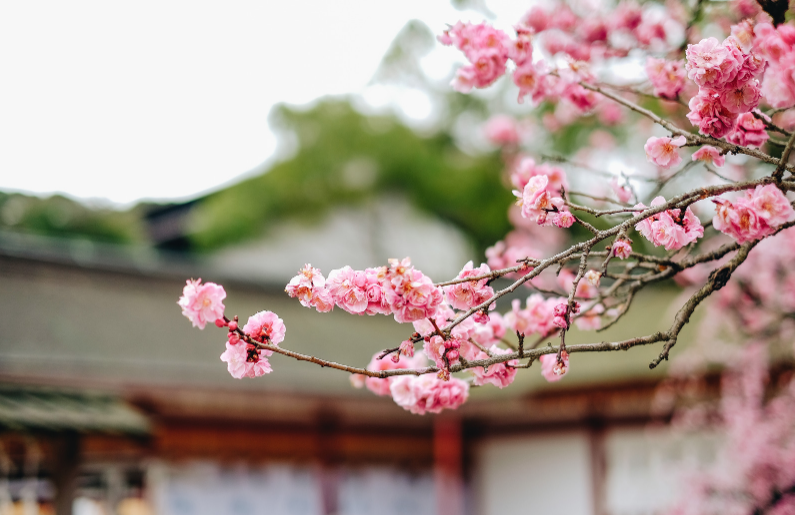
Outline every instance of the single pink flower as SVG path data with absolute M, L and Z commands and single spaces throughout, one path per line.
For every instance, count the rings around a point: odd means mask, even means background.
M 615 241 L 612 247 L 612 251 L 613 255 L 623 260 L 627 258 L 631 255 L 632 249 L 631 244 L 624 239 L 620 239 Z
M 271 311 L 260 311 L 250 317 L 242 330 L 246 334 L 257 341 L 277 345 L 283 341 L 286 333 L 286 328 L 281 318 Z M 270 356 L 273 351 L 263 350 L 266 356 Z
M 761 97 L 760 90 L 760 86 L 757 80 L 753 79 L 743 83 L 734 83 L 730 85 L 720 93 L 719 99 L 722 105 L 731 113 L 737 114 L 742 113 L 746 113 L 756 108 L 759 104 Z
M 775 227 L 790 221 L 795 217 L 795 213 L 790 202 L 780 189 L 772 184 L 762 186 L 757 186 L 754 191 L 750 194 L 750 201 L 758 216 L 770 226 Z
M 694 126 L 698 126 L 699 130 L 702 134 L 712 136 L 716 138 L 721 138 L 730 132 L 734 126 L 736 115 L 730 112 L 720 101 L 720 94 L 707 89 L 702 89 L 696 96 L 692 97 L 688 104 L 690 111 L 686 116 Z
M 682 65 L 681 61 L 670 61 L 648 57 L 646 65 L 646 71 L 650 81 L 654 89 L 654 94 L 663 98 L 672 99 L 676 99 L 683 88 L 685 83 L 686 73 Z
M 326 282 L 326 287 L 331 296 L 335 301 L 336 305 L 348 312 L 354 314 L 359 314 L 364 312 L 368 307 L 369 303 L 367 293 L 367 280 L 366 273 L 361 271 L 354 271 L 350 266 L 346 266 L 341 269 L 332 270 Z
M 229 373 L 236 379 L 241 379 L 245 377 L 254 378 L 272 372 L 272 369 L 267 358 L 263 354 L 267 351 L 258 350 L 252 345 L 242 342 L 235 344 L 226 342 L 226 350 L 220 357 L 221 360 L 227 363 Z
M 719 150 L 714 147 L 708 145 L 704 145 L 692 155 L 692 161 L 701 161 L 713 164 L 718 167 L 725 165 L 725 157 L 721 155 Z
M 619 184 L 618 180 L 617 178 L 613 178 L 610 183 L 613 190 L 617 197 L 620 202 L 624 203 L 628 203 L 632 198 L 633 194 L 632 190 L 626 185 Z
M 558 381 L 564 377 L 568 372 L 569 368 L 569 358 L 567 352 L 563 351 L 561 354 L 561 362 L 558 364 L 557 354 L 545 354 L 539 357 L 542 368 L 542 375 L 547 381 L 552 382 Z
M 725 43 L 719 43 L 717 39 L 711 38 L 703 39 L 697 44 L 689 44 L 686 51 L 687 62 L 686 66 L 688 77 L 701 87 L 719 90 L 726 84 L 733 80 L 742 63 L 732 51 L 731 47 Z
M 686 141 L 685 136 L 679 136 L 675 138 L 665 137 L 650 137 L 647 141 L 644 147 L 646 154 L 648 160 L 656 165 L 666 169 L 679 164 L 681 160 L 678 150 Z
M 198 327 L 203 330 L 207 322 L 214 322 L 218 319 L 223 318 L 225 307 L 223 303 L 226 293 L 223 287 L 217 284 L 210 282 L 201 285 L 201 279 L 196 280 L 188 280 L 183 290 L 183 294 L 178 301 L 178 305 L 182 308 L 182 314 L 191 321 L 193 327 Z
M 529 62 L 532 62 L 532 56 L 533 52 L 532 41 L 529 35 L 520 28 L 517 28 L 517 37 L 515 40 L 511 41 L 508 47 L 508 55 L 510 59 L 512 59 L 517 66 L 521 66 Z
M 529 60 L 517 66 L 512 77 L 515 85 L 519 88 L 518 101 L 520 104 L 524 102 L 524 97 L 530 95 L 534 103 L 536 102 L 536 95 L 543 86 L 543 76 L 535 65 Z
M 769 138 L 763 121 L 755 117 L 753 113 L 743 113 L 738 117 L 736 126 L 733 132 L 727 136 L 727 140 L 737 145 L 753 147 L 761 147 Z

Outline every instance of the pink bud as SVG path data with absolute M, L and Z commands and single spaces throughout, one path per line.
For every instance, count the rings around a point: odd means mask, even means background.
M 237 321 L 230 321 L 228 325 L 230 331 L 236 331 L 238 327 L 238 325 Z
M 391 358 L 392 362 L 397 363 L 398 363 L 400 359 L 400 354 L 398 353 L 396 353 L 391 356 Z
M 558 327 L 565 329 L 568 327 L 566 320 L 563 316 L 555 316 L 553 319 L 553 324 Z
M 447 356 L 449 361 L 454 361 L 458 359 L 459 357 L 459 351 L 457 350 L 452 350 L 448 351 Z
M 219 318 L 215 320 L 215 325 L 220 328 L 223 327 L 224 327 L 227 325 L 224 319 L 223 318 Z
M 443 344 L 446 349 L 450 349 L 453 348 L 454 341 L 452 340 L 445 340 Z
M 230 332 L 228 336 L 228 340 L 230 344 L 234 345 L 238 343 L 240 339 L 239 335 L 235 332 Z
M 567 305 L 562 303 L 557 305 L 556 305 L 553 311 L 554 315 L 560 317 L 565 316 L 565 315 L 567 311 Z

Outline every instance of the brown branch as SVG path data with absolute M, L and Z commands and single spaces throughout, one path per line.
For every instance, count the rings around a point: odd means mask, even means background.
M 578 83 L 586 89 L 599 93 L 636 112 L 650 119 L 659 125 L 665 128 L 673 134 L 684 136 L 686 139 L 686 144 L 691 146 L 696 145 L 711 145 L 722 149 L 727 153 L 748 155 L 756 158 L 763 162 L 778 166 L 783 161 L 757 150 L 733 144 L 711 137 L 692 133 L 682 129 L 673 123 L 662 118 L 651 111 L 640 106 L 618 95 L 614 94 L 599 87 L 585 82 Z M 788 170 L 792 171 L 793 167 L 785 164 L 784 167 Z

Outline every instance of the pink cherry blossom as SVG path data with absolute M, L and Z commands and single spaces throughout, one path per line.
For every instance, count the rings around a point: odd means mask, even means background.
M 552 382 L 558 381 L 564 377 L 568 372 L 569 368 L 569 358 L 567 352 L 563 351 L 561 354 L 561 363 L 558 363 L 557 354 L 543 354 L 539 359 L 541 363 L 542 371 L 542 375 L 547 381 Z
M 617 178 L 613 178 L 610 183 L 611 187 L 616 195 L 619 201 L 623 203 L 628 203 L 631 199 L 633 195 L 632 190 L 628 186 L 620 184 Z
M 656 246 L 664 246 L 666 250 L 676 250 L 695 241 L 703 236 L 704 230 L 699 220 L 688 206 L 683 215 L 680 209 L 667 210 L 647 218 L 636 224 L 636 228 L 642 235 Z M 665 203 L 664 197 L 656 197 L 651 203 L 651 208 Z M 645 209 L 646 205 L 638 204 L 636 208 Z
M 516 122 L 513 118 L 505 115 L 497 115 L 489 119 L 485 126 L 485 137 L 493 143 L 501 145 L 514 144 L 519 143 L 519 134 Z
M 385 291 L 385 284 L 387 273 L 387 267 L 380 267 L 378 268 L 368 268 L 364 270 L 365 280 L 365 293 L 368 303 L 365 313 L 369 315 L 381 314 L 388 315 L 393 313 L 387 301 Z
M 326 289 L 325 285 L 326 281 L 320 270 L 311 266 L 311 264 L 306 264 L 299 272 L 296 276 L 292 278 L 285 289 L 288 295 L 293 298 L 297 297 L 302 305 L 306 307 L 314 307 L 320 312 L 327 312 L 332 310 L 334 306 L 334 300 Z
M 545 299 L 539 294 L 533 294 L 527 298 L 525 308 L 520 308 L 521 302 L 517 299 L 512 300 L 512 310 L 504 315 L 504 320 L 505 326 L 513 331 L 528 335 L 532 333 L 537 333 L 541 335 L 546 335 L 556 330 L 553 321 L 554 314 L 553 311 L 555 306 L 561 302 L 560 298 L 554 298 Z
M 469 393 L 469 383 L 456 378 L 451 378 L 446 381 L 438 378 L 431 374 L 426 374 L 418 377 L 414 376 L 403 376 L 395 379 L 390 385 L 390 390 L 393 398 L 398 405 L 414 414 L 439 413 L 445 409 L 457 409 L 467 400 Z
M 701 87 L 720 90 L 726 83 L 731 82 L 742 64 L 726 44 L 719 43 L 716 38 L 703 39 L 697 44 L 689 44 L 686 51 L 687 62 L 686 66 L 688 77 Z
M 774 233 L 780 225 L 795 219 L 795 213 L 789 201 L 775 185 L 758 186 L 752 191 L 746 191 L 745 195 L 732 202 L 721 198 L 714 200 L 716 207 L 716 214 L 713 220 L 714 227 L 720 231 L 733 237 L 739 243 L 756 240 Z
M 182 309 L 182 314 L 191 321 L 193 327 L 198 327 L 203 330 L 207 322 L 214 322 L 219 319 L 223 318 L 225 307 L 222 300 L 226 298 L 226 293 L 223 287 L 217 284 L 210 282 L 201 285 L 201 279 L 195 280 L 188 280 L 181 296 L 177 303 Z
M 790 202 L 777 186 L 769 184 L 764 186 L 757 186 L 750 196 L 751 204 L 759 217 L 772 227 L 776 227 L 792 220 L 795 213 Z
M 438 308 L 443 303 L 443 292 L 434 285 L 430 278 L 412 266 L 409 258 L 402 260 L 390 259 L 390 267 L 386 272 L 384 283 L 384 293 L 386 302 L 394 315 L 395 320 L 400 323 L 412 322 L 435 316 Z
M 257 350 L 254 346 L 241 341 L 236 344 L 226 343 L 226 350 L 220 357 L 221 360 L 227 363 L 229 373 L 236 379 L 241 379 L 245 377 L 254 378 L 272 372 L 272 368 L 267 358 L 263 354 L 267 351 L 261 350 Z
M 536 102 L 536 95 L 543 86 L 542 76 L 537 66 L 529 60 L 517 66 L 512 76 L 514 84 L 519 88 L 518 101 L 520 104 L 524 102 L 524 97 L 528 95 Z
M 459 22 L 443 34 L 439 39 L 443 44 L 451 44 L 460 49 L 471 63 L 458 69 L 452 84 L 457 91 L 467 93 L 474 87 L 483 88 L 488 86 L 505 73 L 509 49 L 511 45 L 510 39 L 504 32 L 484 24 L 473 25 Z
M 382 359 L 378 359 L 382 352 L 380 351 L 374 354 L 366 368 L 370 371 L 374 372 L 387 370 L 410 369 L 423 367 L 427 362 L 427 358 L 422 353 L 418 353 L 413 357 L 404 356 L 400 354 L 396 354 L 399 358 L 397 362 L 388 357 Z M 394 376 L 387 378 L 380 378 L 365 376 L 364 383 L 367 389 L 380 396 L 390 395 L 390 382 L 401 376 Z
M 367 308 L 369 304 L 367 293 L 367 278 L 365 273 L 361 271 L 354 271 L 350 266 L 346 266 L 341 269 L 332 270 L 326 282 L 326 286 L 331 296 L 335 301 L 336 305 L 348 312 L 354 314 L 359 314 L 364 312 Z
M 575 297 L 585 299 L 596 297 L 598 294 L 598 290 L 590 281 L 580 280 L 577 286 Z M 567 293 L 572 290 L 576 275 L 571 269 L 563 269 L 558 273 L 557 280 L 559 286 Z
M 727 136 L 727 140 L 737 145 L 753 147 L 760 147 L 770 138 L 765 129 L 765 125 L 763 121 L 755 117 L 753 113 L 743 113 L 738 117 L 736 126 L 733 132 Z
M 518 360 L 509 360 L 509 361 L 490 365 L 486 368 L 482 367 L 477 367 L 472 370 L 474 374 L 474 379 L 473 384 L 480 386 L 487 384 L 492 384 L 501 389 L 509 385 L 514 381 L 517 371 L 514 367 L 519 364 Z M 507 349 L 502 349 L 493 344 L 489 350 L 492 355 L 504 355 L 512 353 Z M 489 355 L 481 351 L 475 359 L 487 359 Z
M 518 67 L 532 61 L 533 50 L 531 37 L 526 28 L 520 26 L 514 27 L 517 31 L 517 37 L 515 40 L 511 41 L 508 47 L 508 56 Z
M 472 335 L 472 339 L 485 347 L 489 347 L 497 343 L 506 333 L 506 328 L 503 316 L 496 312 L 489 314 L 489 320 L 484 323 L 476 323 Z
M 646 72 L 654 89 L 654 94 L 663 98 L 672 99 L 676 99 L 683 88 L 685 83 L 686 73 L 682 65 L 681 61 L 670 61 L 648 57 L 646 65 Z
M 598 287 L 600 283 L 601 277 L 601 273 L 595 270 L 588 270 L 583 278 L 593 286 Z
M 552 194 L 559 194 L 562 189 L 569 190 L 569 185 L 565 170 L 563 168 L 546 163 L 537 165 L 532 157 L 521 156 L 511 170 L 511 183 L 518 189 L 523 190 L 531 178 L 543 175 L 547 177 L 547 181 L 545 189 Z
M 720 94 L 707 89 L 702 89 L 696 96 L 692 97 L 688 104 L 690 109 L 687 117 L 694 126 L 698 126 L 699 130 L 702 134 L 720 138 L 726 135 L 733 129 L 735 120 L 735 115 L 728 110 L 720 101 Z
M 578 329 L 585 331 L 596 330 L 601 327 L 602 317 L 604 313 L 604 307 L 600 304 L 599 304 L 575 318 L 574 322 Z
M 650 137 L 647 141 L 644 147 L 646 154 L 648 160 L 656 165 L 666 169 L 679 164 L 681 160 L 678 150 L 686 141 L 683 135 L 675 138 L 665 137 Z
M 752 79 L 743 83 L 735 83 L 730 85 L 720 93 L 719 99 L 722 105 L 730 112 L 735 114 L 746 113 L 756 108 L 759 104 L 761 97 L 760 90 L 760 86 L 757 80 Z
M 718 167 L 725 165 L 725 157 L 721 155 L 719 150 L 714 147 L 707 145 L 705 145 L 695 152 L 692 156 L 692 161 L 701 161 L 713 164 Z
M 286 333 L 286 328 L 281 318 L 271 311 L 260 311 L 250 317 L 242 330 L 253 339 L 265 343 L 277 345 L 283 341 Z M 266 356 L 270 356 L 273 352 L 268 350 L 263 350 Z
M 619 239 L 614 242 L 612 247 L 612 251 L 613 255 L 623 260 L 627 258 L 631 255 L 632 249 L 631 244 L 627 241 L 623 239 Z
M 488 279 L 481 279 L 479 280 L 459 283 L 444 287 L 445 300 L 454 308 L 461 310 L 467 310 L 484 302 L 494 295 L 493 288 L 488 285 Z M 455 279 L 462 279 L 487 274 L 491 271 L 487 264 L 482 264 L 477 268 L 473 268 L 473 262 L 469 261 Z
M 795 53 L 788 56 L 779 63 L 770 67 L 765 74 L 761 89 L 761 93 L 770 105 L 776 108 L 785 108 L 795 104 Z

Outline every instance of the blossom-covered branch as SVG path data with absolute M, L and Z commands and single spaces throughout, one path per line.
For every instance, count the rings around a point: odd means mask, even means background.
M 350 373 L 354 386 L 365 386 L 378 395 L 390 395 L 403 408 L 418 414 L 456 408 L 466 401 L 470 387 L 490 384 L 502 388 L 512 383 L 518 371 L 540 361 L 542 375 L 553 382 L 568 374 L 570 353 L 626 350 L 635 346 L 663 343 L 651 369 L 666 359 L 698 305 L 725 285 L 758 244 L 795 224 L 795 211 L 787 194 L 795 188 L 795 166 L 789 163 L 795 141 L 795 123 L 782 118 L 795 103 L 795 27 L 784 23 L 774 26 L 764 13 L 747 8 L 726 39 L 676 40 L 699 33 L 695 24 L 715 6 L 697 3 L 689 20 L 660 6 L 623 2 L 613 10 L 578 16 L 563 2 L 551 10 L 537 5 L 519 21 L 512 36 L 487 24 L 456 23 L 438 37 L 441 43 L 458 48 L 469 62 L 458 70 L 451 86 L 462 93 L 489 86 L 508 73 L 518 89 L 518 100 L 552 107 L 541 118 L 550 131 L 581 118 L 597 117 L 604 125 L 616 124 L 627 116 L 649 120 L 669 133 L 665 136 L 650 135 L 640 150 L 658 175 L 607 171 L 583 158 L 552 157 L 542 148 L 537 162 L 523 147 L 518 124 L 503 116 L 487 126 L 487 137 L 502 147 L 508 175 L 516 197 L 512 220 L 518 229 L 486 251 L 487 264 L 466 263 L 456 278 L 436 283 L 405 259 L 362 270 L 344 266 L 325 275 L 307 263 L 287 285 L 286 292 L 304 306 L 325 314 L 336 308 L 357 316 L 391 316 L 400 324 L 413 324 L 405 340 L 375 354 L 366 367 L 347 365 L 292 351 L 281 346 L 286 330 L 279 316 L 266 310 L 252 316 L 243 327 L 223 315 L 224 290 L 216 284 L 189 281 L 179 302 L 184 314 L 200 329 L 209 321 L 227 329 L 226 352 L 221 356 L 234 378 L 255 377 L 272 372 L 268 359 L 273 353 Z M 584 330 L 604 330 L 628 315 L 636 293 L 653 283 L 698 276 L 698 288 L 679 309 L 668 330 L 620 341 L 570 345 L 565 340 L 573 324 Z M 614 84 L 597 74 L 628 56 L 631 49 L 646 53 L 647 83 Z M 581 180 L 609 177 L 611 192 L 571 188 L 568 172 L 576 172 Z M 565 248 L 542 244 L 538 227 L 568 234 L 575 241 Z M 499 313 L 496 306 L 525 286 L 532 290 L 526 301 L 512 299 L 510 311 Z M 687 186 L 664 197 L 660 195 L 687 181 Z M 770 138 L 770 131 L 788 138 L 786 142 Z M 698 147 L 682 165 L 688 147 Z M 699 272 L 708 263 L 714 268 L 710 274 Z

